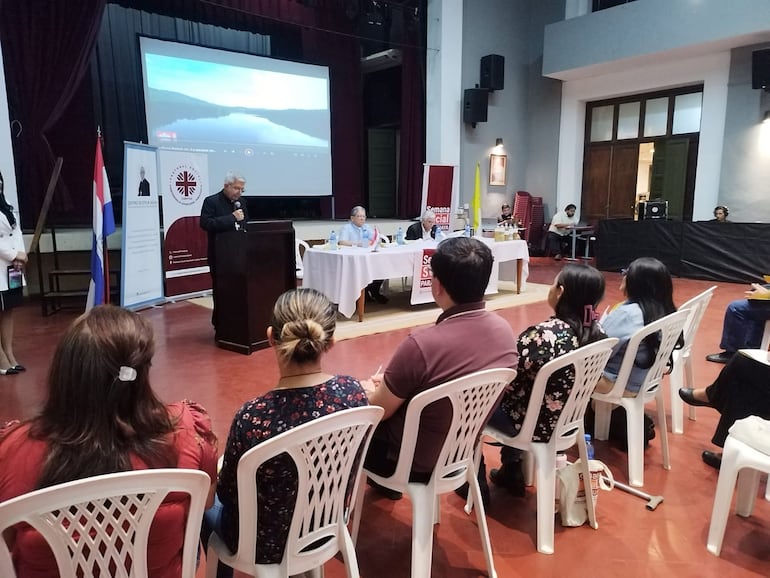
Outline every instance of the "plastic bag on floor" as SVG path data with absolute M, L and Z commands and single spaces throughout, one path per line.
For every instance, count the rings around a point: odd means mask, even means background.
M 562 525 L 573 527 L 583 525 L 588 519 L 587 508 L 583 478 L 581 460 L 577 461 L 557 470 L 557 483 L 561 484 L 560 489 L 559 511 Z M 598 502 L 599 489 L 610 491 L 614 486 L 614 478 L 607 465 L 598 460 L 589 460 L 590 486 L 593 496 L 595 506 Z

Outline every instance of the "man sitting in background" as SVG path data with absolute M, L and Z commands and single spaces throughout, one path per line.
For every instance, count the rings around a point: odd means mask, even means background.
M 372 231 L 366 226 L 366 210 L 361 206 L 356 206 L 351 209 L 350 220 L 340 231 L 338 243 L 341 246 L 354 246 L 363 247 L 372 237 Z M 365 289 L 365 296 L 368 301 L 376 301 L 383 304 L 388 303 L 388 298 L 380 293 L 383 280 L 373 280 Z
M 720 346 L 723 351 L 705 356 L 708 361 L 725 364 L 741 349 L 759 349 L 762 340 L 765 322 L 770 320 L 770 285 L 751 284 L 752 289 L 745 292 L 746 299 L 737 300 L 730 303 L 725 312 Z
M 376 389 L 368 396 L 370 404 L 385 408 L 383 419 L 375 431 L 365 462 L 367 468 L 380 475 L 387 476 L 393 474 L 403 435 L 407 408 L 410 400 L 420 393 L 448 381 L 480 370 L 494 368 L 517 368 L 516 340 L 510 325 L 495 313 L 486 311 L 483 299 L 492 268 L 493 258 L 489 247 L 475 238 L 456 237 L 446 239 L 439 244 L 431 262 L 433 274 L 431 289 L 435 301 L 442 310 L 435 325 L 416 329 L 399 346 L 382 374 L 374 375 L 365 387 Z M 410 477 L 412 482 L 427 483 L 431 476 L 451 421 L 451 411 L 447 405 L 437 404 L 423 411 Z M 391 499 L 399 499 L 401 494 L 376 486 L 379 491 Z
M 436 223 L 436 217 L 434 212 L 430 210 L 425 210 L 422 215 L 420 222 L 414 223 L 407 228 L 405 239 L 410 240 L 435 240 L 439 241 L 444 237 L 444 233 Z
M 576 208 L 575 204 L 568 204 L 562 212 L 557 212 L 553 217 L 548 230 L 548 242 L 550 253 L 557 260 L 561 259 L 570 229 L 578 224 L 578 220 L 575 216 Z

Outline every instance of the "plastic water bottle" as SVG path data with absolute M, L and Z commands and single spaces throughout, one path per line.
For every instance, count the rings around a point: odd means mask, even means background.
M 469 224 L 467 223 L 466 223 L 464 231 L 464 236 L 469 238 L 471 235 L 471 229 Z
M 367 247 L 369 246 L 370 238 L 370 233 L 369 229 L 365 227 L 362 232 L 362 245 L 363 247 Z
M 404 234 L 403 229 L 402 227 L 398 227 L 396 234 L 396 244 L 399 245 L 404 245 L 405 241 L 404 240 Z
M 329 249 L 335 251 L 338 249 L 338 240 L 336 232 L 333 229 L 330 234 L 328 243 L 329 245 Z
M 594 446 L 592 442 L 592 438 L 590 434 L 585 434 L 585 438 L 586 448 L 587 457 L 589 460 L 594 459 L 595 451 Z

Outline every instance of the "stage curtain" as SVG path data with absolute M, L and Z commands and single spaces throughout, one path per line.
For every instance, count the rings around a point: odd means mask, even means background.
M 80 0 L 76 2 L 61 0 L 26 0 L 0 3 L 0 38 L 3 48 L 11 120 L 19 120 L 21 129 L 14 146 L 20 208 L 24 219 L 22 225 L 26 228 L 33 227 L 39 213 L 56 156 L 49 142 L 49 133 L 62 116 L 81 86 L 81 81 L 88 70 L 90 57 L 96 40 L 106 0 Z M 62 183 L 56 190 L 55 201 L 64 212 L 71 204 L 70 193 Z M 83 145 L 93 149 L 95 142 L 95 138 Z M 85 119 L 86 124 L 92 125 L 92 119 Z M 92 171 L 93 161 L 91 153 L 90 166 Z
M 401 116 L 401 125 L 398 217 L 403 218 L 412 218 L 420 214 L 423 176 L 423 165 L 425 158 L 425 51 L 416 47 L 421 44 L 419 31 L 415 30 L 406 37 L 411 45 L 402 49 Z

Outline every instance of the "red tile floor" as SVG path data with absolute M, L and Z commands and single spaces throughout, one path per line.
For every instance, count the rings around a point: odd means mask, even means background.
M 536 553 L 536 489 L 530 487 L 525 498 L 516 498 L 493 486 L 488 518 L 497 572 L 501 578 L 532 575 L 612 577 L 685 576 L 770 576 L 770 503 L 758 499 L 753 518 L 729 517 L 721 558 L 714 557 L 704 547 L 718 472 L 701 463 L 700 452 L 709 447 L 717 413 L 700 407 L 696 421 L 685 420 L 685 435 L 670 436 L 672 470 L 662 469 L 659 440 L 653 440 L 645 456 L 645 491 L 665 496 L 665 502 L 654 511 L 646 511 L 644 500 L 616 490 L 600 493 L 598 505 L 599 530 L 588 527 L 563 528 L 556 522 L 555 555 Z M 181 301 L 142 312 L 155 326 L 157 346 L 152 372 L 154 388 L 168 401 L 191 397 L 208 408 L 223 447 L 231 417 L 243 401 L 266 391 L 277 382 L 277 370 L 270 350 L 244 356 L 215 348 L 208 310 Z M 44 318 L 33 301 L 18 311 L 15 346 L 18 359 L 30 369 L 17 376 L 0 376 L 0 420 L 33 416 L 43 398 L 46 372 L 57 338 L 76 313 L 62 312 Z M 394 503 L 368 492 L 357 549 L 362 577 L 409 577 L 411 512 L 407 497 Z M 464 514 L 461 499 L 451 494 L 442 500 L 442 520 L 435 530 L 432 575 L 450 578 L 485 576 L 485 566 L 475 519 Z M 387 359 L 408 330 L 402 330 L 340 342 L 326 355 L 325 370 L 366 377 Z M 709 384 L 721 367 L 703 360 L 706 354 L 717 351 L 724 308 L 728 302 L 742 296 L 744 285 L 720 283 L 702 324 L 695 346 L 695 371 L 697 384 Z M 551 314 L 545 302 L 499 311 L 517 333 Z M 626 455 L 609 442 L 596 441 L 596 457 L 608 463 L 619 481 L 627 482 Z M 530 264 L 530 281 L 549 284 L 562 263 L 535 257 Z M 706 281 L 675 279 L 675 303 L 681 303 L 714 284 Z M 604 305 L 620 301 L 618 273 L 606 273 L 607 289 Z M 329 578 L 345 576 L 341 561 L 335 559 L 325 566 Z M 493 448 L 484 449 L 489 468 L 499 464 L 499 453 Z

